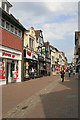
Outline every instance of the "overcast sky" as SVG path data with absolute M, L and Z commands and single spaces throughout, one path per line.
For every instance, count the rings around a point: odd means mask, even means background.
M 43 2 L 11 2 L 13 6 L 12 10 L 11 8 L 11 12 L 17 19 L 21 20 L 20 21 L 26 29 L 29 29 L 31 26 L 34 27 L 35 31 L 37 29 L 41 29 L 43 32 L 44 37 L 44 41 L 50 41 L 51 45 L 52 45 L 57 48 L 61 51 L 65 52 L 66 57 L 68 58 L 68 62 L 71 62 L 73 57 L 74 50 L 75 32 L 76 31 L 78 30 L 78 3 L 76 2 Z

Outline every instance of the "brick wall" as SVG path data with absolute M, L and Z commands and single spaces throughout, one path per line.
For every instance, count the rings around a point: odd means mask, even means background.
M 2 36 L 2 42 L 0 39 L 0 44 L 5 46 L 8 47 L 18 50 L 22 51 L 22 39 L 21 39 L 18 37 L 0 28 L 0 36 Z

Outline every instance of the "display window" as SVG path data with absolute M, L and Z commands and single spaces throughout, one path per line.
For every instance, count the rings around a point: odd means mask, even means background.
M 5 59 L 0 59 L 0 79 L 5 79 L 6 78 L 5 67 Z

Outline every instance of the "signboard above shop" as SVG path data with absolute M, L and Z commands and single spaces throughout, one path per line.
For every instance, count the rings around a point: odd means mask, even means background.
M 38 55 L 34 53 L 29 52 L 31 51 L 26 51 L 26 58 L 34 60 L 38 60 Z
M 12 52 L 4 51 L 0 50 L 0 57 L 3 58 L 12 59 L 21 60 L 22 59 L 22 55 L 21 54 L 17 54 Z

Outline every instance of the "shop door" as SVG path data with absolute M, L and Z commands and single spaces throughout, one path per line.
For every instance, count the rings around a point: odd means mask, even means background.
M 7 73 L 6 84 L 8 84 L 8 80 L 9 72 L 9 63 L 7 63 Z

